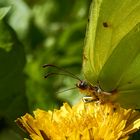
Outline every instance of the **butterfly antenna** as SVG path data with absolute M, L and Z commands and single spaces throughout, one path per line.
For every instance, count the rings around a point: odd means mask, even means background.
M 75 76 L 66 74 L 64 73 L 48 73 L 48 74 L 43 77 L 46 78 L 47 78 L 53 75 L 65 75 L 70 77 L 75 78 Z M 76 77 L 76 79 L 77 79 L 77 78 Z M 79 80 L 79 79 L 78 78 L 78 80 Z
M 70 90 L 77 89 L 77 87 L 74 87 L 64 90 L 56 92 L 56 93 L 60 93 L 69 91 Z
M 65 75 L 70 76 L 80 81 L 82 81 L 79 77 L 68 71 L 64 69 L 59 67 L 52 64 L 45 64 L 44 63 L 43 68 L 49 67 L 53 67 L 58 69 L 59 70 L 67 73 L 71 75 L 64 74 L 60 74 L 61 75 Z M 57 74 L 58 73 L 51 74 L 50 72 L 51 75 Z M 58 74 L 59 75 L 59 72 Z

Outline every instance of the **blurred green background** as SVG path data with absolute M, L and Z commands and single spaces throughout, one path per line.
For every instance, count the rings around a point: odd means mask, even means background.
M 90 0 L 20 0 L 0 0 L 0 8 L 10 6 L 10 10 L 1 16 L 2 8 L 0 11 L 0 77 L 0 140 L 21 140 L 25 135 L 15 124 L 14 120 L 27 112 L 32 113 L 32 111 L 38 108 L 45 109 L 45 110 L 57 108 L 62 105 L 62 103 L 67 101 L 71 104 L 75 103 L 81 97 L 77 89 L 66 91 L 68 92 L 61 92 L 61 91 L 74 87 L 77 80 L 67 76 L 58 75 L 49 77 L 48 79 L 44 79 L 44 76 L 49 72 L 63 73 L 55 68 L 42 69 L 42 64 L 53 64 L 63 68 L 82 78 L 81 70 L 82 66 L 82 56 L 84 39 L 90 4 Z
M 42 69 L 42 64 L 53 64 L 63 68 L 69 71 L 83 79 L 83 76 L 81 71 L 82 67 L 82 57 L 86 27 L 88 18 L 89 8 L 91 0 L 0 0 L 0 71 L 0 140 L 20 140 L 27 136 L 15 125 L 14 120 L 27 112 L 31 113 L 38 108 L 47 110 L 57 108 L 62 105 L 63 102 L 68 102 L 73 104 L 79 100 L 82 95 L 79 94 L 77 89 L 69 90 L 66 92 L 60 92 L 74 87 L 77 80 L 67 76 L 58 75 L 52 76 L 45 80 L 43 76 L 50 72 L 63 73 L 55 68 Z M 2 7 L 11 6 L 3 10 Z

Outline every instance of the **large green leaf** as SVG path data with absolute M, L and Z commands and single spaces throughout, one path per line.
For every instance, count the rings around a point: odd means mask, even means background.
M 0 21 L 0 67 L 0 112 L 0 116 L 3 117 L 7 117 L 8 119 L 13 121 L 14 119 L 27 111 L 27 101 L 25 97 L 24 77 L 23 70 L 25 62 L 25 59 L 23 47 L 19 41 L 18 40 L 14 32 L 6 22 Z

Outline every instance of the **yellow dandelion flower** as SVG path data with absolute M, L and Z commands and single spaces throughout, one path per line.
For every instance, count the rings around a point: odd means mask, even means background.
M 34 117 L 29 114 L 25 114 L 23 117 L 19 118 L 16 120 L 17 124 L 25 130 L 30 136 L 33 140 L 94 140 L 127 140 L 129 137 L 129 135 L 135 132 L 139 129 L 140 125 L 140 113 L 134 110 L 130 109 L 125 109 L 121 108 L 118 104 L 113 105 L 109 103 L 103 105 L 94 103 L 88 103 L 86 104 L 82 102 L 81 102 L 71 107 L 66 103 L 64 103 L 60 110 L 48 111 L 46 111 L 38 109 L 34 112 Z

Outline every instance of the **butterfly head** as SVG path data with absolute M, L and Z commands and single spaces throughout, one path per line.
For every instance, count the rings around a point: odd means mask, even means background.
M 82 90 L 87 90 L 89 87 L 88 83 L 85 81 L 78 81 L 80 82 L 76 83 L 76 87 L 77 87 Z
M 98 96 L 97 95 L 99 91 L 99 88 L 97 86 L 93 86 L 88 83 L 85 81 L 80 81 L 76 84 L 76 88 L 77 86 L 82 94 L 83 93 L 87 96 L 89 97 L 87 98 L 91 97 L 90 100 L 90 102 L 92 97 L 92 100 L 98 100 Z
M 102 91 L 99 86 L 94 86 L 85 81 L 80 81 L 76 84 L 76 88 L 77 86 L 82 94 L 83 93 L 87 96 L 83 97 L 83 101 L 87 103 L 88 102 L 96 102 L 103 103 L 112 101 L 110 99 L 110 98 L 112 95 L 111 93 L 105 92 Z

